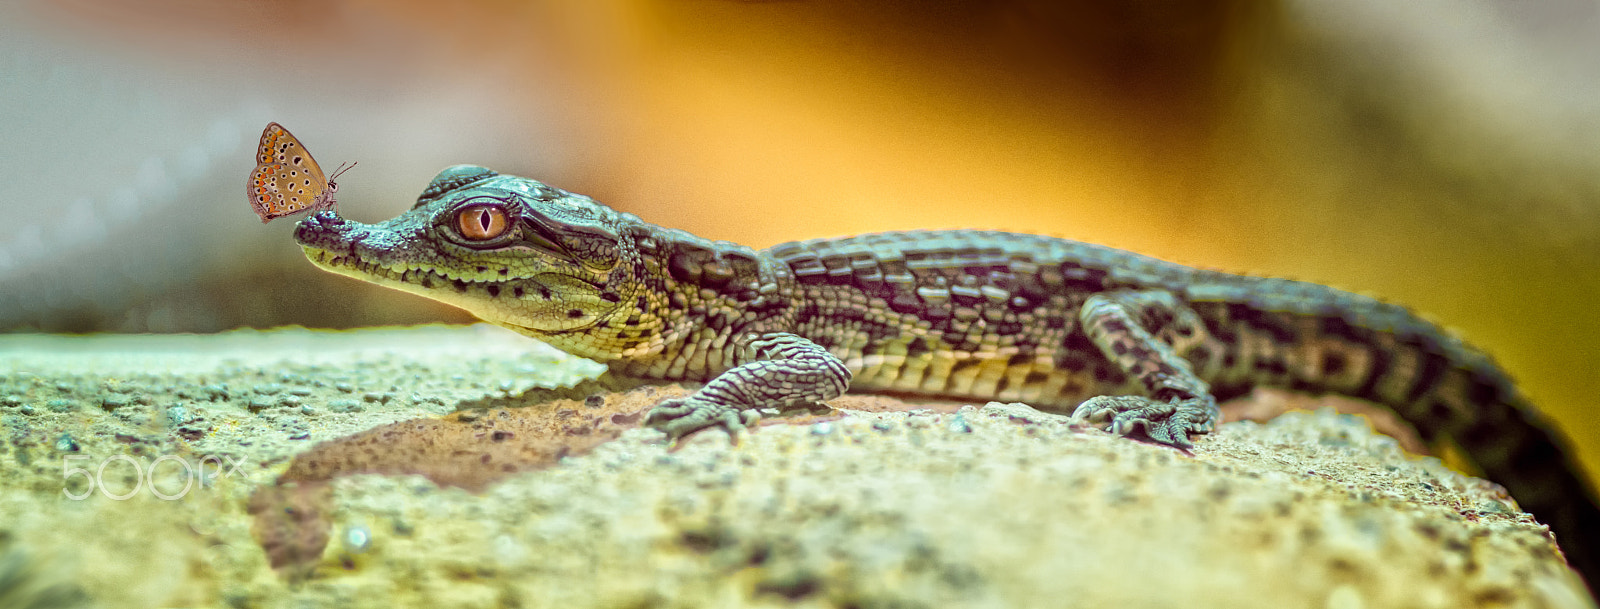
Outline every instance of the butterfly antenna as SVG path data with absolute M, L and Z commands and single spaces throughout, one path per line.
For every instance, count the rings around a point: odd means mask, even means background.
M 345 172 L 357 165 L 359 162 L 352 162 L 347 166 L 342 163 L 328 179 L 330 182 L 336 179 Z

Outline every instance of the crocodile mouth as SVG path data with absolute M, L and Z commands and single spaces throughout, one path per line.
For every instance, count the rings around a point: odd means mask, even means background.
M 435 269 L 405 264 L 380 264 L 349 253 L 332 251 L 314 246 L 302 245 L 305 255 L 313 264 L 328 271 L 365 280 L 381 285 L 413 291 L 435 297 L 439 288 L 452 288 L 463 295 L 479 292 L 489 299 L 497 298 L 504 282 L 452 277 Z
M 384 264 L 370 261 L 352 253 L 325 249 L 317 246 L 302 245 L 305 255 L 315 266 L 334 273 L 367 281 L 379 285 L 424 296 L 466 309 L 482 317 L 491 310 L 496 302 L 503 304 L 526 299 L 551 300 L 558 298 L 554 290 L 537 276 L 500 280 L 453 276 L 435 269 L 402 263 Z M 551 274 L 550 276 L 579 281 L 598 293 L 604 287 L 591 281 Z

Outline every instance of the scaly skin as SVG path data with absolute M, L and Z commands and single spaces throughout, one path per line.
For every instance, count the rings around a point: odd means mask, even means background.
M 975 231 L 914 231 L 787 243 L 762 251 L 652 225 L 574 193 L 475 166 L 456 166 L 438 175 L 411 211 L 382 224 L 362 225 L 323 211 L 300 222 L 295 233 L 309 259 L 324 269 L 440 300 L 574 354 L 606 363 L 619 375 L 649 380 L 705 382 L 695 394 L 659 404 L 646 419 L 673 439 L 712 426 L 738 435 L 764 408 L 816 403 L 852 390 L 983 400 L 1019 401 L 1108 422 L 1112 430 L 1182 447 L 1217 424 L 1217 402 L 1265 385 L 1344 394 L 1390 406 L 1429 440 L 1453 439 L 1493 479 L 1505 485 L 1525 508 L 1552 527 L 1571 564 L 1592 581 L 1600 572 L 1600 510 L 1568 450 L 1489 358 L 1398 306 L 1315 284 L 1204 271 L 1091 244 L 1033 235 Z

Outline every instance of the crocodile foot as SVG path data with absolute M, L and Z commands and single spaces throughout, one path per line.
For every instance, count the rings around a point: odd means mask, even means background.
M 1192 446 L 1189 433 L 1208 433 L 1214 427 L 1216 418 L 1215 407 L 1204 399 L 1187 399 L 1165 402 L 1142 396 L 1097 396 L 1079 404 L 1072 417 L 1095 423 L 1110 421 L 1109 431 L 1124 437 L 1142 429 L 1144 434 L 1156 442 L 1186 449 Z

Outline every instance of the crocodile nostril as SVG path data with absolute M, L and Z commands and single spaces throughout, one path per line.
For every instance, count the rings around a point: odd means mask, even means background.
M 300 223 L 306 230 L 321 232 L 342 232 L 349 229 L 353 223 L 341 217 L 330 211 L 322 211 L 307 217 Z

